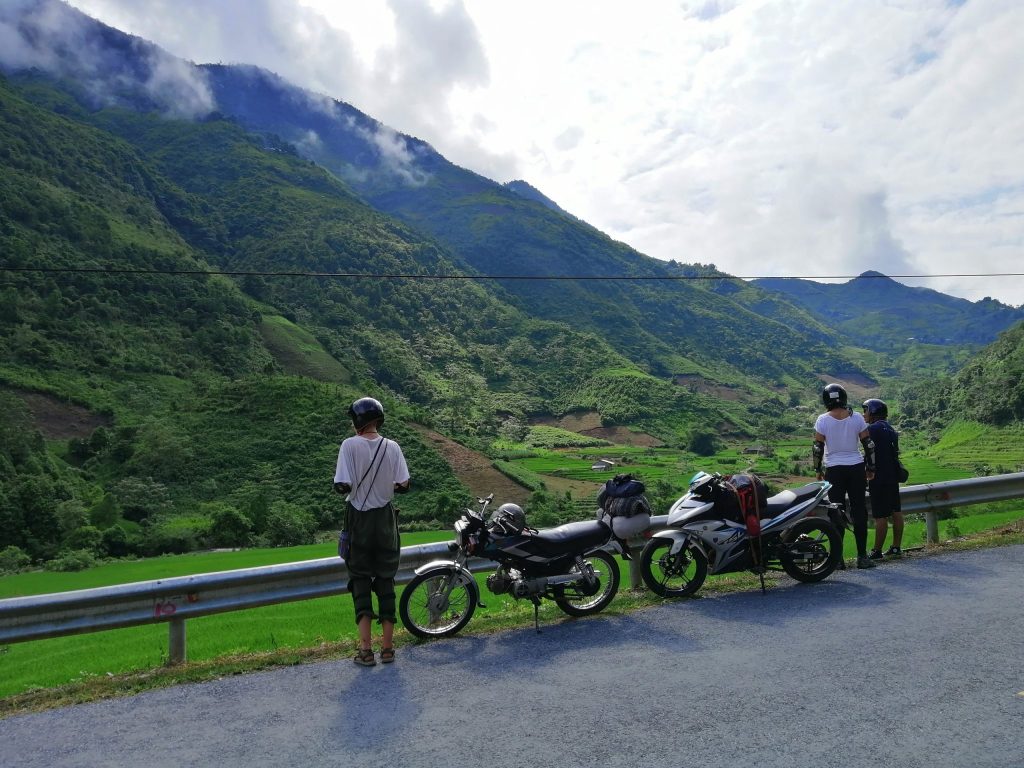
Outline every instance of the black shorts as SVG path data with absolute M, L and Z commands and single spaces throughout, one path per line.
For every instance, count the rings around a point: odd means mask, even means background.
M 871 480 L 868 485 L 872 517 L 877 519 L 891 517 L 893 513 L 901 511 L 899 486 L 896 482 L 880 483 Z

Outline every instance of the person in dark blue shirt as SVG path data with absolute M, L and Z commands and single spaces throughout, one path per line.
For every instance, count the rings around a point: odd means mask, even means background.
M 874 547 L 869 557 L 874 560 L 883 560 L 885 556 L 902 557 L 901 545 L 904 527 L 904 520 L 900 504 L 899 483 L 897 475 L 899 449 L 898 434 L 888 422 L 888 408 L 884 401 L 877 399 L 869 399 L 863 402 L 863 412 L 869 434 L 875 446 L 876 463 L 875 475 L 868 483 L 872 514 L 875 520 L 875 534 Z M 888 520 L 892 517 L 893 544 L 884 555 L 882 551 L 888 531 Z

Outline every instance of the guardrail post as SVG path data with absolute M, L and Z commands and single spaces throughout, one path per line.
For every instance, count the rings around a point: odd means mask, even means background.
M 925 511 L 926 529 L 926 539 L 927 543 L 936 544 L 939 542 L 939 536 L 937 511 L 933 509 L 929 509 Z
M 175 665 L 184 663 L 186 656 L 186 627 L 184 618 L 174 618 L 169 621 L 169 665 Z
M 629 549 L 631 558 L 628 562 L 629 566 L 630 588 L 635 590 L 642 588 L 642 578 L 640 566 L 640 554 L 642 550 L 642 545 L 636 545 L 634 541 L 629 541 Z

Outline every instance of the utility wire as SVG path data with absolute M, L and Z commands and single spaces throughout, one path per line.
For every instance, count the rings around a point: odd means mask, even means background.
M 940 273 L 893 275 L 873 274 L 851 275 L 665 275 L 501 275 L 394 273 L 313 272 L 305 271 L 263 271 L 133 268 L 14 267 L 0 266 L 0 272 L 13 273 L 129 275 L 208 276 L 306 277 L 340 279 L 468 280 L 572 281 L 669 281 L 781 279 L 785 280 L 874 279 L 979 278 L 1024 277 L 1024 273 L 1003 272 L 997 273 Z

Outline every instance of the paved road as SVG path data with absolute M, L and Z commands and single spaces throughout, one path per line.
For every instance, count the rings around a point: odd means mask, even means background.
M 539 636 L 527 628 L 485 637 L 461 637 L 403 649 L 396 664 L 362 670 L 348 661 L 321 663 L 151 692 L 131 698 L 0 720 L 0 763 L 4 766 L 346 766 L 403 768 L 466 767 L 741 766 L 892 766 L 923 768 L 1024 765 L 1024 545 L 999 549 L 908 559 L 869 571 L 843 571 L 820 585 L 804 586 L 787 580 L 764 596 L 754 592 L 675 602 L 621 617 L 599 617 L 547 625 Z

